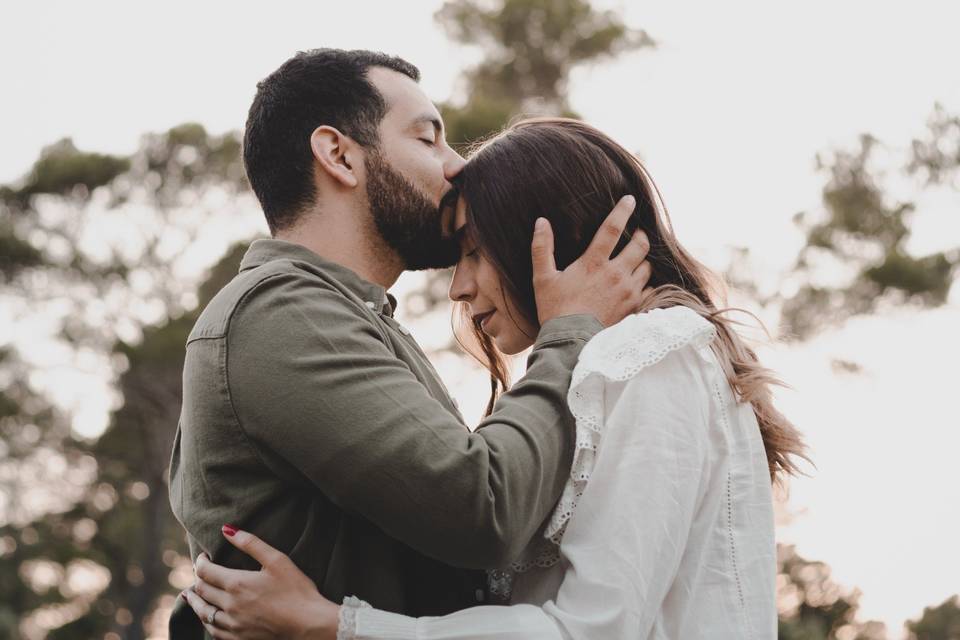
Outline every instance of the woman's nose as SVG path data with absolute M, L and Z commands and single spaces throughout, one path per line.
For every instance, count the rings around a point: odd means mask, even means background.
M 448 294 L 449 298 L 453 301 L 468 302 L 475 297 L 476 289 L 474 280 L 469 273 L 469 269 L 458 264 L 455 268 L 453 278 L 451 282 Z

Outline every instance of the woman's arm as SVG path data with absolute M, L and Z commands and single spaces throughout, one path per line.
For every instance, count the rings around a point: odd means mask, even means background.
M 364 608 L 356 611 L 356 640 L 384 640 L 391 638 L 426 640 L 499 640 L 515 638 L 542 640 L 647 638 L 657 619 L 686 549 L 687 539 L 701 494 L 707 455 L 706 388 L 690 374 L 699 367 L 699 355 L 690 347 L 641 372 L 627 382 L 603 384 L 601 393 L 607 394 L 607 414 L 599 452 L 588 483 L 564 534 L 559 553 L 569 565 L 556 599 L 541 606 L 477 607 L 441 617 L 416 619 Z
M 412 639 L 424 640 L 509 639 L 560 640 L 566 638 L 644 638 L 653 626 L 678 569 L 699 497 L 706 458 L 705 389 L 693 376 L 699 357 L 691 347 L 669 357 L 622 383 L 603 382 L 595 392 L 606 394 L 607 406 L 600 449 L 588 483 L 564 534 L 560 551 L 569 566 L 556 599 L 541 606 L 477 607 L 440 617 L 412 618 L 369 608 L 352 608 L 353 637 L 361 640 Z M 206 582 L 208 576 L 221 580 L 221 571 L 233 572 L 204 561 L 197 566 L 199 594 L 219 599 L 217 606 L 229 614 L 217 620 L 233 626 L 234 635 L 217 637 L 254 638 L 243 629 L 243 620 L 269 618 L 279 611 L 265 601 L 278 598 L 283 591 L 271 580 L 290 580 L 292 576 L 276 571 L 260 580 L 260 593 L 248 589 L 246 598 L 230 599 L 236 588 L 227 583 L 217 590 Z M 294 596 L 290 601 L 311 603 L 290 607 L 291 633 L 302 633 L 310 615 L 325 617 L 311 622 L 329 628 L 339 612 L 314 589 L 310 597 Z M 202 620 L 209 612 L 194 606 Z

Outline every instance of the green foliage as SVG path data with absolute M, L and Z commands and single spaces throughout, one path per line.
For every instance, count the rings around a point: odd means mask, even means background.
M 829 566 L 822 562 L 809 561 L 796 554 L 793 546 L 779 546 L 778 551 L 779 568 L 778 579 L 778 600 L 781 610 L 778 632 L 779 640 L 834 640 L 843 637 L 859 640 L 879 640 L 885 637 L 885 630 L 882 624 L 874 622 L 862 623 L 856 620 L 859 592 L 845 589 L 832 580 Z
M 78 151 L 67 140 L 45 150 L 21 184 L 0 189 L 0 239 L 3 294 L 22 300 L 28 313 L 42 313 L 53 300 L 62 310 L 63 335 L 72 350 L 105 353 L 117 368 L 117 387 L 124 404 L 112 414 L 107 430 L 94 442 L 73 438 L 69 419 L 26 382 L 33 368 L 12 348 L 0 349 L 0 517 L 0 637 L 17 638 L 33 612 L 43 611 L 53 627 L 50 638 L 91 638 L 114 632 L 125 638 L 145 638 L 144 622 L 176 593 L 170 576 L 189 567 L 182 528 L 172 516 L 167 499 L 166 470 L 179 412 L 184 343 L 198 311 L 182 304 L 183 285 L 174 274 L 171 237 L 179 239 L 181 253 L 189 250 L 195 217 L 183 217 L 183 211 L 211 192 L 229 195 L 245 192 L 238 134 L 211 136 L 199 125 L 187 124 L 143 137 L 139 150 L 126 159 Z M 136 237 L 143 242 L 137 254 L 119 243 L 105 256 L 88 254 L 81 237 L 116 220 L 132 198 L 137 200 Z M 160 302 L 164 316 L 155 326 L 143 326 L 138 340 L 120 341 L 114 327 L 122 322 L 139 326 L 143 323 L 125 309 Z M 201 295 L 208 298 L 236 273 L 244 246 L 232 249 L 201 287 Z M 97 567 L 109 577 L 96 592 L 73 592 L 65 577 L 82 566 Z M 84 313 L 90 302 L 112 297 L 128 302 L 115 307 L 119 315 L 106 324 Z M 18 499 L 39 487 L 26 485 L 30 478 L 42 478 L 46 499 L 42 508 Z M 90 204 L 94 190 L 105 196 L 106 216 Z M 58 584 L 33 583 L 27 576 L 54 575 Z M 45 468 L 65 469 L 62 473 L 43 474 Z
M 934 110 L 927 123 L 928 131 L 926 139 L 917 139 L 912 142 L 912 157 L 907 169 L 913 174 L 925 173 L 928 184 L 935 184 L 952 182 L 956 183 L 957 174 L 960 170 L 960 115 L 950 115 L 941 104 L 936 104 Z
M 952 276 L 959 261 L 957 252 L 945 253 L 941 252 L 918 258 L 914 258 L 898 251 L 892 251 L 885 256 L 882 263 L 866 269 L 863 273 L 863 278 L 878 285 L 881 294 L 888 289 L 897 289 L 912 297 L 919 298 L 928 306 L 936 306 L 945 303 L 952 281 Z
M 938 606 L 925 608 L 920 619 L 906 623 L 906 627 L 909 633 L 909 640 L 960 640 L 960 596 L 954 595 Z
M 5 224 L 0 222 L 0 281 L 12 279 L 22 270 L 40 265 L 43 261 L 41 252 L 31 245 L 15 235 L 13 228 L 9 221 Z
M 171 598 L 178 590 L 168 581 L 172 567 L 189 563 L 182 527 L 173 517 L 167 501 L 167 463 L 178 418 L 181 396 L 181 376 L 186 338 L 199 310 L 146 330 L 139 344 L 117 343 L 117 350 L 129 364 L 118 382 L 125 404 L 113 414 L 108 430 L 94 443 L 63 441 L 60 448 L 71 457 L 95 460 L 96 474 L 75 504 L 63 513 L 46 513 L 26 524 L 0 527 L 0 540 L 13 541 L 16 550 L 0 555 L 0 570 L 4 576 L 15 576 L 28 562 L 43 561 L 63 568 L 78 560 L 90 560 L 109 571 L 109 584 L 89 602 L 81 616 L 56 629 L 49 638 L 91 638 L 112 631 L 126 638 L 145 638 L 142 624 L 165 593 Z M 55 589 L 36 594 L 20 581 L 0 581 L 0 600 L 8 609 L 0 608 L 0 637 L 17 637 L 16 618 L 39 608 L 79 602 L 77 596 Z M 218 291 L 238 270 L 245 245 L 237 245 L 213 269 L 203 288 Z M 22 412 L 16 402 L 3 402 L 4 412 L 14 417 Z M 91 537 L 76 532 L 89 529 L 97 533 Z
M 117 176 L 130 169 L 130 162 L 127 158 L 78 151 L 70 138 L 65 138 L 44 149 L 36 163 L 19 188 L 6 188 L 2 194 L 7 202 L 14 201 L 22 207 L 27 205 L 30 197 L 39 194 L 69 195 L 75 193 L 83 195 L 91 192 L 96 188 L 107 184 Z
M 915 203 L 895 201 L 883 187 L 883 176 L 872 165 L 879 143 L 873 136 L 863 135 L 856 150 L 839 150 L 827 158 L 818 157 L 818 167 L 828 175 L 823 191 L 824 214 L 820 222 L 810 223 L 806 214 L 799 214 L 794 220 L 806 231 L 806 243 L 797 260 L 795 273 L 805 280 L 795 293 L 782 301 L 782 319 L 790 338 L 806 338 L 826 326 L 839 323 L 851 316 L 872 312 L 884 299 L 934 308 L 945 303 L 960 263 L 960 247 L 923 256 L 913 256 L 905 249 L 911 234 L 910 223 L 917 207 Z M 901 170 L 905 176 L 927 168 L 929 178 L 940 180 L 956 166 L 945 149 L 960 143 L 954 121 L 938 107 L 930 128 L 932 138 L 924 143 L 915 142 L 913 159 Z M 817 267 L 825 262 L 832 265 L 832 270 L 849 269 L 854 276 L 844 283 L 822 283 L 814 276 Z
M 436 13 L 436 19 L 446 30 L 451 40 L 459 45 L 474 45 L 484 50 L 483 62 L 467 72 L 463 100 L 442 106 L 450 142 L 459 144 L 472 142 L 500 129 L 513 117 L 523 113 L 571 115 L 568 100 L 570 71 L 581 64 L 601 61 L 631 50 L 653 46 L 654 42 L 646 32 L 626 26 L 618 15 L 611 11 L 597 11 L 585 0 L 500 0 L 494 4 L 474 0 L 450 0 Z

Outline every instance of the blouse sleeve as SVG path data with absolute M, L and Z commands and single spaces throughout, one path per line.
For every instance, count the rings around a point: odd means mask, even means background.
M 703 487 L 707 464 L 709 388 L 702 376 L 702 357 L 692 344 L 672 352 L 621 381 L 606 379 L 597 388 L 605 406 L 600 445 L 587 483 L 563 532 L 559 550 L 567 569 L 555 600 L 542 605 L 481 606 L 440 617 L 411 618 L 367 608 L 356 610 L 356 634 L 344 638 L 379 640 L 389 638 L 425 640 L 510 639 L 558 640 L 596 638 L 614 639 L 648 637 L 677 573 Z

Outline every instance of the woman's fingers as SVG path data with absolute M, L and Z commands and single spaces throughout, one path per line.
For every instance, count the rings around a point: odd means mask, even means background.
M 229 593 L 209 584 L 202 579 L 198 577 L 192 588 L 194 593 L 208 603 L 222 610 L 231 608 L 231 601 Z
M 204 622 L 203 625 L 209 635 L 218 640 L 240 640 L 240 637 L 232 632 L 222 628 L 214 626 Z M 221 614 L 217 614 L 217 621 L 219 624 L 219 619 Z
M 249 532 L 243 531 L 226 524 L 222 529 L 224 535 L 230 543 L 259 562 L 262 567 L 272 566 L 288 560 L 287 556 Z
M 229 591 L 233 585 L 237 584 L 244 578 L 258 572 L 226 568 L 215 563 L 205 553 L 201 553 L 197 558 L 194 564 L 195 575 L 211 585 Z
M 234 627 L 232 618 L 227 613 L 203 599 L 191 589 L 187 589 L 181 594 L 203 624 L 209 634 L 218 639 L 232 640 L 238 637 L 230 631 Z M 209 622 L 212 618 L 213 623 Z

